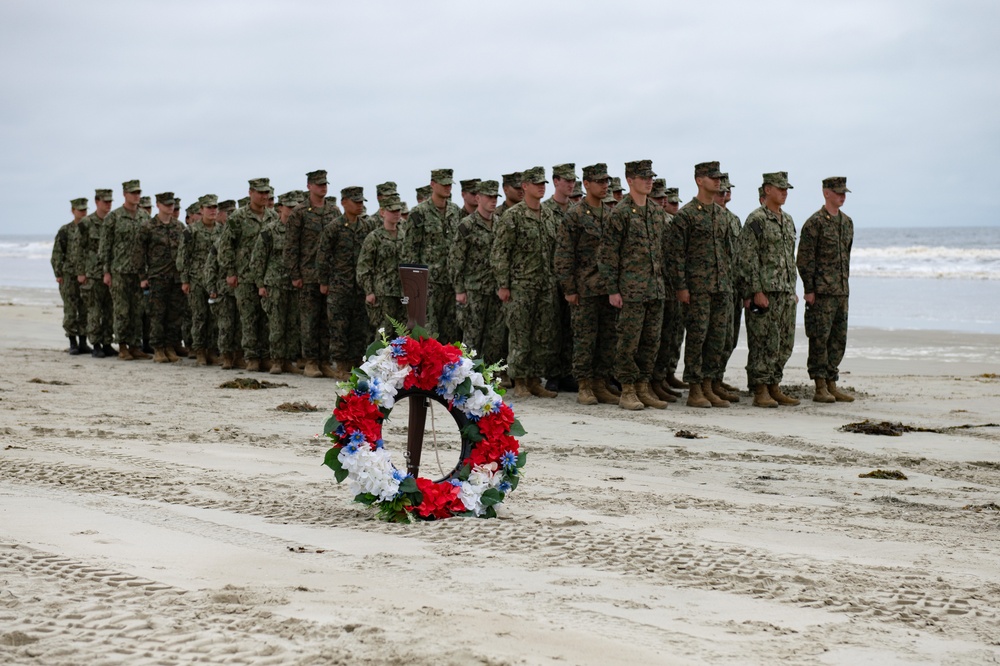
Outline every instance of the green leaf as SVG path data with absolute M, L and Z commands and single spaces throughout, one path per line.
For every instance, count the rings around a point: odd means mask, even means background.
M 420 338 L 428 339 L 434 337 L 428 330 L 423 327 L 419 325 L 415 325 L 410 334 L 414 339 L 422 339 Z
M 375 355 L 382 349 L 387 345 L 380 339 L 375 339 L 368 347 L 365 353 L 365 357 L 371 357 Z
M 527 452 L 522 450 L 517 457 L 516 465 L 519 470 L 521 468 L 526 464 Z
M 516 490 L 520 480 L 520 476 L 514 475 L 508 475 L 506 478 L 509 483 L 511 487 L 511 491 Z
M 467 464 L 463 465 L 458 474 L 458 479 L 461 481 L 467 481 L 471 473 L 471 466 Z
M 521 423 L 516 419 L 515 419 L 509 430 L 509 434 L 514 437 L 520 437 L 526 434 L 526 432 Z
M 496 518 L 497 514 L 493 506 L 486 506 L 482 518 Z
M 401 481 L 399 488 L 400 492 L 405 493 L 410 493 L 419 492 L 419 489 L 414 478 L 412 476 L 408 476 Z
M 483 437 L 476 423 L 469 423 L 461 429 L 461 433 L 464 439 L 467 439 L 475 443 L 482 441 Z
M 340 469 L 335 471 L 335 478 L 338 483 L 342 483 L 349 475 L 349 471 L 345 469 Z
M 359 493 L 354 499 L 354 501 L 370 506 L 378 500 L 377 496 L 370 493 Z
M 472 385 L 471 378 L 467 378 L 455 389 L 455 394 L 460 396 L 465 395 L 469 395 L 472 390 Z
M 335 447 L 330 449 L 326 452 L 323 464 L 329 467 L 334 471 L 342 470 L 342 465 L 339 459 L 339 455 L 340 449 Z
M 396 320 L 391 317 L 387 317 L 393 328 L 397 337 L 406 337 L 409 333 L 405 321 L 401 322 Z
M 336 418 L 337 417 L 331 415 L 326 422 L 324 428 L 324 435 L 331 436 L 341 424 Z
M 483 493 L 481 499 L 483 506 L 490 506 L 502 502 L 504 498 L 504 493 L 495 488 L 490 488 Z

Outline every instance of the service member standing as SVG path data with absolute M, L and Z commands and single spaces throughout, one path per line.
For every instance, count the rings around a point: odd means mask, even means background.
M 678 398 L 683 394 L 675 389 L 687 388 L 686 384 L 676 377 L 676 370 L 678 365 L 685 332 L 684 311 L 682 304 L 675 298 L 676 289 L 673 284 L 674 274 L 672 266 L 673 258 L 671 253 L 673 234 L 673 220 L 680 207 L 679 189 L 675 187 L 666 187 L 663 207 L 666 213 L 667 225 L 665 233 L 665 261 L 666 269 L 665 278 L 668 296 L 665 301 L 663 326 L 661 332 L 661 338 L 651 384 L 660 399 L 667 400 L 667 396 Z
M 791 216 L 782 209 L 790 188 L 786 171 L 763 174 L 764 204 L 749 215 L 739 237 L 737 248 L 737 283 L 746 307 L 750 308 L 746 320 L 748 343 L 747 378 L 754 395 L 753 405 L 759 407 L 796 406 L 800 401 L 784 395 L 780 388 L 784 367 L 793 350 L 796 305 L 798 298 L 796 294 L 795 227 Z
M 501 183 L 504 197 L 504 202 L 497 207 L 495 214 L 498 221 L 510 208 L 522 201 L 524 196 L 522 186 L 522 172 L 511 172 L 513 173 L 503 174 Z
M 157 215 L 145 221 L 140 231 L 140 243 L 143 256 L 140 287 L 149 290 L 150 343 L 154 351 L 153 361 L 161 363 L 180 361 L 175 348 L 180 346 L 183 317 L 184 295 L 177 266 L 179 248 L 184 231 L 184 225 L 173 218 L 174 197 L 172 191 L 156 194 Z
M 216 222 L 217 211 L 207 208 L 200 221 L 186 226 L 178 249 L 177 266 L 182 292 L 188 296 L 188 308 L 191 314 L 191 345 L 196 357 L 196 363 L 200 366 L 212 365 L 215 361 L 212 351 L 217 348 L 218 330 L 214 309 L 209 304 L 210 294 L 216 290 L 206 277 L 206 270 L 209 260 L 214 254 L 214 247 L 218 237 L 220 227 Z
M 724 374 L 731 356 L 738 342 L 741 319 L 743 311 L 743 300 L 734 284 L 733 299 L 733 324 L 727 332 L 724 356 L 720 375 L 712 378 L 713 392 L 721 398 L 730 402 L 739 402 L 738 388 L 724 382 Z M 732 196 L 731 192 L 732 186 L 728 173 L 722 173 L 719 192 L 715 196 L 715 201 L 723 210 L 729 220 L 734 240 L 739 238 L 742 224 L 738 216 L 727 208 Z M 735 256 L 731 256 L 730 263 L 735 262 Z M 735 252 L 735 243 L 732 250 Z
M 387 195 L 383 201 L 383 226 L 371 231 L 362 244 L 356 270 L 357 282 L 365 293 L 365 301 L 371 324 L 376 329 L 383 328 L 388 332 L 393 331 L 393 321 L 406 324 L 407 316 L 406 308 L 402 303 L 402 286 L 399 274 L 405 232 L 398 228 L 402 204 L 397 195 Z
M 76 257 L 74 263 L 81 272 L 76 278 L 81 287 L 86 306 L 87 334 L 93 346 L 92 357 L 103 358 L 115 355 L 115 351 L 111 344 L 113 339 L 113 307 L 109 288 L 103 281 L 103 263 L 99 251 L 103 225 L 111 209 L 112 193 L 111 189 L 96 189 L 95 194 L 95 212 L 82 219 L 79 225 L 79 241 L 74 250 Z
M 80 223 L 87 215 L 88 201 L 85 197 L 71 200 L 72 221 L 60 227 L 54 240 L 51 262 L 63 304 L 63 325 L 64 331 L 69 340 L 69 355 L 92 352 L 86 341 L 86 308 L 77 276 L 83 272 L 78 263 L 80 254 L 78 247 L 81 241 Z
M 550 297 L 550 305 L 553 309 L 559 324 L 556 353 L 551 367 L 546 370 L 546 389 L 553 391 L 563 390 L 573 392 L 578 391 L 578 385 L 573 376 L 573 346 L 570 307 L 557 283 Z M 577 182 L 574 162 L 552 166 L 554 194 L 542 204 L 552 213 L 557 232 L 565 222 L 566 215 L 573 204 L 571 197 Z
M 847 339 L 850 257 L 853 241 L 853 220 L 841 210 L 848 192 L 845 177 L 830 177 L 822 181 L 823 207 L 807 219 L 803 226 L 798 247 L 797 265 L 804 287 L 806 333 L 809 339 L 808 371 L 815 384 L 814 401 L 827 403 L 836 401 L 851 402 L 855 399 L 837 387 L 836 383 L 839 378 L 839 366 L 845 352 Z

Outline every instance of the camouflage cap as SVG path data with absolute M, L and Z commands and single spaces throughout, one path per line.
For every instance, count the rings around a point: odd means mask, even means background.
M 499 196 L 499 182 L 494 180 L 488 180 L 484 181 L 480 181 L 477 185 L 475 192 L 476 194 L 481 195 L 494 197 Z
M 571 194 L 570 193 L 570 198 L 578 198 L 584 196 L 582 185 L 580 180 L 576 180 L 574 183 L 574 187 Z
M 338 198 L 337 196 L 333 195 L 329 195 L 325 197 L 325 201 L 330 202 L 335 205 L 336 205 Z M 296 195 L 298 197 L 297 193 L 293 191 Z
M 278 196 L 278 205 L 289 207 L 295 207 L 301 200 L 295 191 L 290 191 Z
M 595 181 L 605 180 L 609 178 L 607 170 L 607 165 L 604 163 L 598 163 L 583 167 L 582 171 L 583 175 L 583 180 L 594 182 Z
M 717 161 L 710 161 L 696 164 L 694 168 L 694 177 L 698 177 L 721 178 L 720 163 Z
M 179 207 L 181 202 L 181 200 L 180 198 L 175 196 L 174 199 L 174 204 L 175 208 Z
M 431 195 L 431 188 L 428 184 L 417 188 L 415 190 L 418 198 L 423 199 L 428 199 Z
M 575 163 L 566 163 L 553 166 L 552 171 L 553 178 L 557 177 L 564 180 L 576 180 L 575 167 Z
M 341 192 L 341 197 L 342 201 L 363 202 L 367 200 L 364 197 L 364 188 L 361 186 L 350 186 L 342 189 Z
M 617 201 L 614 197 L 613 192 L 609 189 L 606 195 L 602 200 L 602 203 L 617 203 Z
M 70 201 L 72 210 L 87 210 L 88 206 L 88 198 L 76 198 L 71 200 Z
M 764 197 L 764 189 L 763 185 L 762 185 L 758 187 L 758 197 L 759 199 Z
M 514 172 L 502 175 L 502 185 L 517 188 L 521 186 L 523 174 L 519 170 Z
M 453 169 L 436 169 L 431 171 L 431 181 L 443 185 L 449 185 L 453 184 Z
M 679 189 L 675 187 L 670 187 L 665 189 L 665 197 L 669 203 L 680 203 Z
M 726 171 L 720 174 L 720 192 L 724 193 L 729 191 L 733 187 L 729 180 L 729 175 Z
M 221 202 L 220 201 L 218 206 L 220 211 L 223 211 L 227 213 L 231 212 L 237 208 L 237 202 L 234 200 L 225 200 Z
M 793 186 L 788 183 L 787 172 L 773 172 L 763 174 L 763 181 L 762 185 L 770 185 L 782 189 L 793 189 Z
M 386 181 L 386 182 L 376 185 L 376 191 L 377 197 L 382 197 L 389 194 L 397 193 L 397 184 L 392 181 Z
M 95 189 L 95 201 L 102 201 L 111 202 L 113 199 L 113 194 L 111 189 Z
M 247 195 L 247 197 L 243 197 L 238 200 L 238 206 L 239 208 L 243 208 L 249 205 L 250 201 L 250 199 Z
M 460 183 L 462 192 L 472 192 L 476 194 L 477 190 L 476 186 L 482 181 L 478 178 L 471 178 L 473 179 L 461 180 Z
M 620 192 L 624 191 L 624 188 L 619 177 L 611 177 L 609 187 L 609 191 L 614 192 Z
M 649 197 L 656 199 L 666 198 L 666 181 L 662 178 L 656 178 L 653 182 L 653 186 Z
M 829 189 L 839 194 L 849 193 L 851 191 L 847 188 L 846 181 L 847 181 L 846 177 L 830 177 L 822 180 L 822 189 Z
M 201 207 L 200 203 L 196 201 L 188 206 L 185 212 L 189 215 L 196 214 L 200 213 Z
M 175 201 L 174 192 L 162 192 L 155 195 L 157 204 L 174 205 Z
M 402 202 L 401 215 L 405 216 L 409 214 L 409 208 L 406 202 Z
M 643 177 L 656 177 L 655 173 L 652 169 L 652 160 L 637 160 L 639 161 L 626 162 L 625 165 L 626 178 Z
M 255 178 L 249 180 L 249 188 L 255 191 L 262 192 L 274 192 L 270 185 L 269 178 Z
M 152 202 L 151 197 L 147 196 L 140 196 L 139 207 L 152 207 Z
M 307 183 L 311 184 L 322 185 L 328 184 L 327 171 L 323 170 L 316 170 L 306 174 L 307 178 Z
M 206 194 L 198 198 L 198 202 L 200 206 L 205 208 L 218 207 L 218 196 L 214 194 Z
M 403 203 L 397 194 L 387 194 L 383 199 L 381 203 L 381 208 L 387 211 L 400 211 L 401 213 Z
M 141 186 L 139 180 L 129 180 L 122 183 L 123 191 L 127 193 L 141 192 Z
M 522 183 L 541 184 L 548 183 L 545 177 L 545 169 L 541 166 L 536 166 L 522 171 Z

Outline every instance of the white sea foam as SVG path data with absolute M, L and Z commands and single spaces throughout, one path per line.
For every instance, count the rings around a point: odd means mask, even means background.
M 916 245 L 911 246 L 869 247 L 855 248 L 852 252 L 851 275 L 861 277 L 898 277 L 1000 280 L 1000 248 L 963 248 Z
M 43 259 L 48 260 L 51 256 L 54 243 L 50 240 L 48 241 L 24 240 L 25 241 L 5 239 L 0 241 L 0 259 L 8 258 L 27 259 Z

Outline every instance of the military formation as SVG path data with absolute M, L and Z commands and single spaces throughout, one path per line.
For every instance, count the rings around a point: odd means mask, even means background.
M 334 198 L 324 169 L 306 173 L 306 187 L 276 197 L 268 178 L 250 178 L 247 196 L 238 202 L 207 193 L 187 207 L 180 221 L 180 200 L 170 191 L 143 198 L 139 180 L 122 183 L 123 204 L 112 210 L 113 190 L 96 189 L 94 213 L 84 197 L 71 200 L 72 221 L 58 229 L 51 261 L 64 304 L 64 326 L 70 354 L 171 363 L 193 356 L 195 365 L 346 380 L 376 333 L 406 319 L 399 268 L 402 263 L 429 266 L 427 326 L 441 341 L 462 341 L 489 364 L 507 361 L 503 378 L 516 397 L 555 397 L 559 391 L 575 392 L 581 404 L 614 404 L 626 410 L 662 409 L 686 395 L 688 407 L 725 408 L 740 400 L 738 389 L 723 380 L 744 320 L 748 344 L 747 383 L 755 406 L 767 408 L 800 404 L 781 390 L 783 371 L 794 345 L 797 274 L 803 281 L 809 374 L 814 381 L 816 403 L 854 400 L 836 386 L 846 346 L 853 221 L 841 210 L 848 192 L 845 177 L 822 180 L 823 206 L 804 223 L 796 252 L 797 230 L 784 205 L 791 186 L 786 172 L 764 173 L 758 195 L 760 205 L 743 223 L 728 207 L 733 186 L 716 161 L 694 166 L 695 196 L 682 206 L 678 190 L 656 177 L 650 159 L 625 163 L 626 190 L 602 162 L 583 167 L 581 181 L 572 162 L 552 167 L 553 195 L 546 199 L 546 171 L 540 165 L 493 180 L 460 180 L 462 207 L 452 202 L 453 170 L 432 169 L 429 184 L 416 189 L 417 203 L 410 211 L 391 180 L 376 186 L 377 210 L 369 216 L 363 187 L 347 186 Z M 676 377 L 683 349 L 683 379 Z

